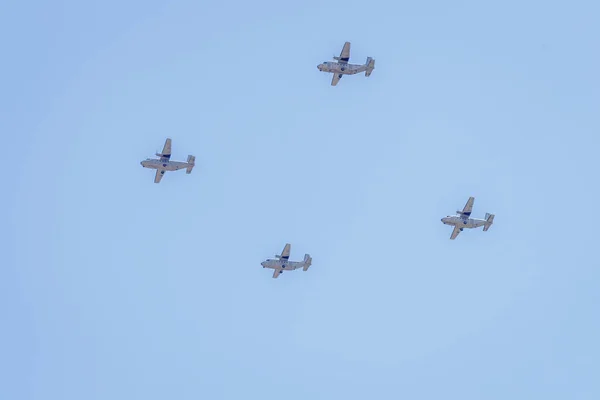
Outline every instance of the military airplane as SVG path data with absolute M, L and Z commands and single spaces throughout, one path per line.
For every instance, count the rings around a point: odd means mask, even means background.
M 312 259 L 309 254 L 305 254 L 304 260 L 301 262 L 297 262 L 289 261 L 291 246 L 288 242 L 285 246 L 281 255 L 275 255 L 276 259 L 268 259 L 260 264 L 264 267 L 262 268 L 267 268 L 274 269 L 273 278 L 277 278 L 284 271 L 293 270 L 301 268 L 306 272 L 312 263 Z
M 478 219 L 470 218 L 474 201 L 474 197 L 470 197 L 462 211 L 457 211 L 457 215 L 453 216 L 448 216 L 440 220 L 445 224 L 454 226 L 450 239 L 453 240 L 466 228 L 471 229 L 483 226 L 483 231 L 487 231 L 493 223 L 495 215 L 487 213 L 485 215 L 485 219 Z
M 323 72 L 333 73 L 333 77 L 331 85 L 335 87 L 343 75 L 353 75 L 358 73 L 365 72 L 365 76 L 369 77 L 374 69 L 375 65 L 375 60 L 368 56 L 364 65 L 350 64 L 348 63 L 350 56 L 350 42 L 345 42 L 343 48 L 339 57 L 332 57 L 338 62 L 326 61 L 316 67 Z
M 155 183 L 159 183 L 164 175 L 165 171 L 174 171 L 186 168 L 186 174 L 190 174 L 195 165 L 195 156 L 191 155 L 188 155 L 187 162 L 172 161 L 170 160 L 171 154 L 171 139 L 167 138 L 163 149 L 161 153 L 156 153 L 156 156 L 160 157 L 159 159 L 149 158 L 141 162 L 141 164 L 144 168 L 157 169 L 154 181 Z

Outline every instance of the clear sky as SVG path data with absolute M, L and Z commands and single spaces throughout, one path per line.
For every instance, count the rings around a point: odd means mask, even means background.
M 370 1 L 325 2 L 319 1 L 23 1 L 9 0 L 0 13 L 0 130 L 4 145 L 2 263 L 0 282 L 0 399 L 287 399 L 600 399 L 600 263 L 598 255 L 600 88 L 598 1 Z M 315 66 L 339 53 L 344 41 L 352 41 L 351 62 L 363 63 L 368 55 L 377 60 L 374 74 L 344 77 L 336 88 Z M 153 183 L 154 171 L 140 167 L 140 161 L 161 149 L 166 137 L 172 137 L 174 161 L 195 154 L 197 165 L 192 174 L 169 172 L 158 186 Z M 488 231 L 464 231 L 455 242 L 439 219 L 461 208 L 469 196 L 476 196 L 473 217 L 496 213 L 495 225 Z M 259 262 L 280 252 L 286 242 L 292 243 L 292 260 L 312 254 L 311 270 L 286 273 L 275 281 Z

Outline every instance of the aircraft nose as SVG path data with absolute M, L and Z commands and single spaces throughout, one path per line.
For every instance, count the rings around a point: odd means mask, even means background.
M 319 64 L 318 66 L 317 64 L 317 68 L 320 70 L 322 70 L 323 66 L 323 64 Z

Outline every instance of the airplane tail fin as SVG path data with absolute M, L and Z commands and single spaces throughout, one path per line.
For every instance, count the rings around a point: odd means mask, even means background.
M 495 215 L 493 214 L 486 213 L 485 217 L 486 221 L 485 225 L 483 230 L 486 231 L 490 228 L 493 223 Z
M 367 68 L 365 72 L 365 76 L 368 77 L 370 76 L 374 69 L 375 65 L 375 61 L 373 58 L 369 57 L 367 57 L 366 64 Z
M 188 155 L 188 157 L 187 161 L 188 165 L 186 169 L 186 174 L 190 174 L 195 165 L 195 156 L 191 155 Z
M 303 271 L 307 271 L 309 267 L 310 267 L 312 263 L 312 259 L 310 255 L 309 254 L 305 254 L 304 261 Z

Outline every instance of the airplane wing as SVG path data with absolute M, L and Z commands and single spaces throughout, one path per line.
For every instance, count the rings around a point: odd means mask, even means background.
M 345 42 L 345 43 L 339 57 L 339 62 L 346 63 L 349 61 L 350 55 L 350 42 Z
M 333 76 L 333 78 L 331 84 L 332 86 L 336 86 L 339 81 L 342 77 L 343 76 L 342 74 L 338 74 L 334 73 Z
M 162 174 L 161 175 L 161 170 L 157 169 L 154 181 L 154 183 L 160 183 L 161 180 L 163 176 L 164 172 L 164 170 Z
M 171 139 L 169 138 L 167 138 L 165 142 L 165 144 L 161 154 L 161 160 L 169 160 L 171 156 Z
M 290 255 L 291 246 L 288 242 L 288 244 L 286 244 L 280 256 L 280 259 L 287 260 L 289 259 Z
M 474 201 L 474 197 L 469 197 L 469 198 L 466 204 L 463 209 L 462 213 L 460 213 L 464 216 L 468 217 L 471 215 L 473 207 Z
M 457 226 L 455 226 L 452 232 L 450 239 L 452 240 L 456 239 L 456 238 L 460 233 L 461 232 L 459 227 Z
M 273 274 L 273 278 L 278 278 L 279 274 L 280 276 L 281 270 L 277 269 L 276 269 Z

